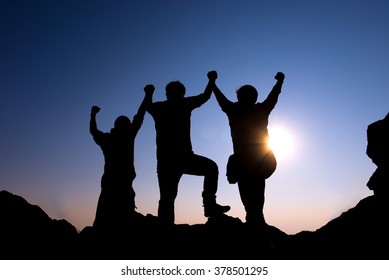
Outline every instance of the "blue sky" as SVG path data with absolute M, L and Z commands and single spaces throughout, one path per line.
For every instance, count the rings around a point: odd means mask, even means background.
M 68 220 L 80 230 L 93 223 L 103 168 L 103 155 L 88 132 L 90 106 L 95 105 L 102 107 L 97 119 L 100 130 L 109 131 L 118 115 L 126 115 L 132 118 L 144 96 L 143 87 L 150 82 L 156 86 L 154 100 L 165 100 L 164 87 L 171 80 L 180 80 L 186 87 L 188 96 L 201 93 L 207 82 L 207 72 L 214 69 L 219 73 L 218 85 L 229 99 L 236 100 L 235 90 L 245 84 L 252 84 L 259 92 L 259 102 L 264 99 L 275 83 L 274 76 L 280 70 L 286 75 L 281 97 L 270 118 L 269 130 L 280 128 L 288 132 L 293 141 L 293 148 L 288 156 L 279 157 L 277 171 L 267 180 L 265 210 L 266 221 L 288 233 L 317 229 L 353 206 L 361 199 L 372 194 L 365 185 L 375 168 L 365 153 L 367 125 L 385 116 L 388 112 L 389 96 L 386 91 L 388 73 L 389 50 L 389 4 L 385 1 L 245 1 L 61 1 L 1 1 L 0 8 L 0 188 L 21 196 L 44 209 L 52 218 Z M 244 220 L 244 212 L 236 185 L 229 185 L 225 176 L 225 166 L 232 149 L 227 119 L 212 96 L 208 102 L 192 113 L 192 141 L 195 153 L 212 158 L 218 164 L 220 173 L 218 195 L 218 203 L 231 205 L 230 215 Z M 135 151 L 137 176 L 134 182 L 138 212 L 156 215 L 159 195 L 156 170 L 154 122 L 147 114 L 136 141 Z M 176 223 L 204 223 L 201 201 L 202 177 L 184 176 L 180 183 L 176 207 Z

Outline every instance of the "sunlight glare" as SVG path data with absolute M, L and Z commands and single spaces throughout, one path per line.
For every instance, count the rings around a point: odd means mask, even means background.
M 269 128 L 269 134 L 268 145 L 273 151 L 277 159 L 283 159 L 288 158 L 292 155 L 295 148 L 293 138 L 290 132 L 285 128 L 280 126 L 276 126 L 276 127 Z

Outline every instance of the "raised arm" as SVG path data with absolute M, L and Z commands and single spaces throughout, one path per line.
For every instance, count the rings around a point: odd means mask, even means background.
M 205 89 L 204 91 L 204 95 L 207 97 L 207 101 L 210 98 L 213 90 L 213 88 L 215 81 L 213 81 L 210 79 L 209 79 Z
M 146 111 L 152 102 L 152 97 L 155 90 L 155 87 L 151 84 L 144 86 L 144 89 L 145 95 L 140 105 L 136 114 L 133 119 L 133 127 L 137 132 L 140 128 L 143 122 L 144 116 L 146 112 Z
M 221 91 L 216 84 L 216 80 L 218 76 L 216 71 L 210 71 L 209 73 L 208 71 L 209 85 L 211 86 L 212 90 L 214 93 L 217 101 L 219 105 L 224 112 L 226 111 L 229 105 L 233 103 L 225 97 L 225 96 Z
M 96 119 L 96 115 L 100 110 L 101 109 L 97 106 L 92 106 L 91 109 L 90 117 L 90 121 L 89 130 L 95 142 L 100 145 L 102 143 L 104 135 L 104 133 L 100 131 L 97 127 Z
M 276 83 L 273 87 L 271 91 L 266 99 L 263 103 L 264 104 L 267 106 L 269 111 L 273 110 L 278 101 L 278 98 L 281 92 L 282 87 L 285 76 L 282 72 L 278 72 L 274 78 L 278 81 Z
M 99 131 L 97 127 L 96 119 L 96 115 L 100 110 L 101 109 L 97 106 L 92 106 L 91 109 L 90 117 L 90 121 L 89 130 L 92 136 L 98 135 Z
M 208 81 L 203 93 L 200 94 L 195 96 L 187 97 L 186 99 L 189 103 L 192 108 L 193 109 L 199 107 L 209 100 L 211 96 L 213 86 L 211 81 Z

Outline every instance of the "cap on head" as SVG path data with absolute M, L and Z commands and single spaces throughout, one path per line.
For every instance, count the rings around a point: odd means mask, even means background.
M 184 85 L 179 81 L 173 81 L 169 83 L 168 83 L 165 88 L 166 92 L 166 96 L 168 100 L 177 99 L 184 97 L 185 93 L 186 90 Z
M 255 104 L 257 100 L 258 96 L 258 92 L 257 92 L 256 88 L 250 85 L 245 85 L 241 87 L 236 91 L 237 95 L 238 102 L 244 104 Z

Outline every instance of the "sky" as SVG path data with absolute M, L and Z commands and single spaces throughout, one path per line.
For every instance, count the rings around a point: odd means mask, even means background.
M 366 155 L 366 129 L 369 124 L 384 117 L 388 113 L 389 96 L 386 91 L 389 72 L 389 2 L 376 0 L 280 1 L 214 1 L 210 0 L 182 1 L 144 1 L 6 0 L 0 2 L 0 189 L 22 196 L 30 203 L 40 206 L 52 219 L 66 219 L 79 230 L 92 225 L 95 214 L 104 162 L 103 154 L 89 133 L 90 107 L 96 105 L 102 108 L 96 120 L 100 131 L 108 132 L 119 115 L 133 117 L 144 95 L 143 89 L 146 84 L 155 85 L 154 101 L 165 100 L 165 87 L 168 82 L 178 80 L 185 84 L 187 97 L 203 92 L 207 82 L 207 71 L 218 71 L 218 86 L 230 100 L 237 101 L 235 92 L 241 85 L 250 84 L 257 88 L 260 102 L 264 100 L 275 83 L 274 75 L 281 70 L 286 76 L 279 100 L 269 119 L 270 136 L 282 132 L 283 147 L 289 147 L 287 153 L 276 153 L 278 163 L 277 170 L 266 182 L 264 213 L 267 223 L 289 234 L 305 230 L 314 231 L 354 206 L 362 199 L 373 194 L 365 185 L 376 167 Z M 210 100 L 192 113 L 192 142 L 195 153 L 211 158 L 219 167 L 218 203 L 232 206 L 229 215 L 244 220 L 245 214 L 236 185 L 226 182 L 225 167 L 232 148 L 228 121 L 213 95 Z M 137 211 L 143 214 L 157 215 L 159 193 L 156 169 L 155 129 L 152 117 L 147 113 L 135 143 L 135 164 L 137 176 L 134 182 Z M 181 180 L 175 206 L 176 224 L 205 224 L 201 197 L 203 177 L 184 175 Z

